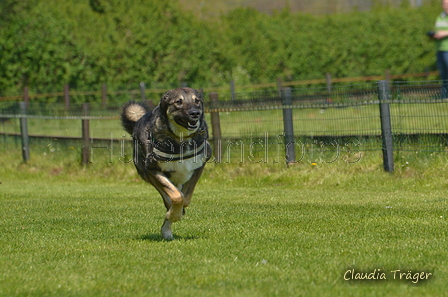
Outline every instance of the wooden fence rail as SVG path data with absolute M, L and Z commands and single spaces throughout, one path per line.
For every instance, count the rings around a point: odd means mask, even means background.
M 348 107 L 358 107 L 364 105 L 372 105 L 379 106 L 378 122 L 381 126 L 381 130 L 371 137 L 380 135 L 382 139 L 382 146 L 384 169 L 389 172 L 394 171 L 393 144 L 393 128 L 391 124 L 391 117 L 397 117 L 401 115 L 391 114 L 390 106 L 401 104 L 423 104 L 434 109 L 444 109 L 448 103 L 447 98 L 440 98 L 440 83 L 431 84 L 427 82 L 411 89 L 418 95 L 415 99 L 411 94 L 407 94 L 409 86 L 403 86 L 398 83 L 390 83 L 386 80 L 382 80 L 370 86 L 369 100 L 340 103 L 331 102 L 311 104 L 298 100 L 300 96 L 292 98 L 291 88 L 282 88 L 281 92 L 273 92 L 281 104 L 275 105 L 265 101 L 263 106 L 257 101 L 249 101 L 240 106 L 236 102 L 229 102 L 235 105 L 231 111 L 257 111 L 275 109 L 283 109 L 283 131 L 284 159 L 287 164 L 295 163 L 300 157 L 296 157 L 294 138 L 294 124 L 293 109 L 340 109 Z M 81 164 L 89 164 L 92 147 L 92 141 L 89 120 L 119 120 L 119 116 L 96 116 L 90 115 L 90 106 L 87 102 L 82 105 L 83 113 L 77 116 L 37 115 L 27 111 L 28 102 L 22 101 L 17 114 L 0 114 L 0 118 L 13 119 L 20 119 L 20 134 L 22 141 L 22 154 L 24 163 L 29 160 L 29 137 L 27 125 L 27 119 L 48 119 L 81 120 L 82 134 L 77 139 L 82 139 Z M 220 103 L 228 103 L 228 101 L 220 102 L 218 93 L 212 91 L 210 95 L 210 107 L 205 111 L 210 113 L 211 119 L 213 150 L 216 162 L 220 163 L 222 158 L 222 141 L 220 112 L 229 111 L 228 107 L 221 108 Z M 446 133 L 445 119 L 440 124 L 441 129 L 430 133 Z M 393 90 L 406 95 L 406 99 L 393 97 Z M 424 93 L 425 98 L 421 97 L 421 92 L 429 88 L 435 88 L 439 91 Z M 425 116 L 446 118 L 444 112 Z M 331 134 L 326 134 L 321 136 L 330 138 Z M 348 88 L 347 92 L 351 94 L 352 90 Z M 404 117 L 411 117 L 407 113 Z M 359 136 L 356 132 L 353 136 Z M 327 89 L 331 86 L 327 85 Z
M 355 77 L 334 78 L 331 74 L 326 73 L 325 78 L 317 79 L 294 81 L 285 82 L 278 78 L 276 82 L 235 86 L 234 81 L 229 82 L 230 87 L 207 87 L 202 89 L 203 92 L 220 92 L 230 91 L 231 98 L 235 98 L 236 89 L 251 89 L 249 90 L 268 88 L 277 88 L 280 93 L 282 88 L 287 87 L 310 85 L 325 84 L 330 92 L 334 83 L 346 83 L 367 82 L 383 80 L 394 80 L 416 78 L 424 78 L 428 79 L 438 75 L 438 71 L 428 71 L 417 73 L 391 75 L 387 68 L 383 75 Z M 96 96 L 101 97 L 101 102 L 104 107 L 107 105 L 107 96 L 127 94 L 131 94 L 136 96 L 140 95 L 142 99 L 146 99 L 146 93 L 164 93 L 168 89 L 146 88 L 144 83 L 140 83 L 139 89 L 114 91 L 108 90 L 105 84 L 101 85 L 101 90 L 93 91 L 78 91 L 70 90 L 68 85 L 64 85 L 64 90 L 60 92 L 55 92 L 39 94 L 30 94 L 29 88 L 25 87 L 23 91 L 23 95 L 11 96 L 0 96 L 0 101 L 23 101 L 28 102 L 32 99 L 55 97 L 63 97 L 67 111 L 70 107 L 70 96 Z

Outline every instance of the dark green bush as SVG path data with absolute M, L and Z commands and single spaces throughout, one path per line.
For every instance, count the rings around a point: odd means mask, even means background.
M 61 91 L 64 83 L 76 90 L 100 90 L 101 84 L 108 84 L 108 90 L 136 89 L 142 80 L 150 88 L 166 88 L 177 87 L 183 83 L 198 88 L 225 86 L 233 79 L 237 85 L 256 83 L 275 82 L 277 77 L 287 80 L 322 78 L 327 71 L 335 77 L 381 75 L 387 67 L 394 74 L 421 72 L 428 68 L 435 70 L 434 46 L 424 33 L 433 27 L 434 19 L 441 9 L 438 1 L 419 8 L 403 7 L 397 8 L 379 7 L 369 12 L 354 12 L 346 14 L 315 16 L 292 13 L 286 10 L 269 15 L 247 8 L 235 10 L 216 20 L 202 20 L 192 12 L 182 11 L 176 1 L 152 0 L 123 1 L 117 0 L 62 1 L 54 0 L 37 0 L 29 1 L 6 0 L 0 2 L 0 95 L 19 95 L 27 85 L 33 93 Z

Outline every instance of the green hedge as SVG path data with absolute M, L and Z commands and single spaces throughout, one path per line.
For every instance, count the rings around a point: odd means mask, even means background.
M 247 8 L 235 10 L 216 20 L 203 20 L 193 13 L 181 10 L 177 1 L 155 0 L 122 1 L 118 0 L 30 0 L 25 2 L 17 0 L 5 0 L 0 3 L 0 95 L 16 95 L 21 93 L 24 86 L 28 86 L 32 92 L 49 92 L 60 91 L 65 83 L 75 90 L 99 90 L 102 83 L 108 84 L 108 90 L 135 89 L 142 80 L 151 88 L 170 88 L 179 86 L 183 82 L 197 88 L 225 86 L 233 79 L 237 85 L 256 83 L 275 82 L 277 77 L 287 80 L 322 78 L 327 71 L 336 77 L 379 75 L 387 68 L 394 74 L 421 72 L 428 68 L 435 70 L 434 46 L 424 33 L 432 28 L 435 18 L 441 10 L 439 0 L 419 8 L 405 7 L 396 8 L 380 6 L 369 12 L 355 12 L 347 14 L 316 16 L 293 13 L 286 10 L 269 15 Z

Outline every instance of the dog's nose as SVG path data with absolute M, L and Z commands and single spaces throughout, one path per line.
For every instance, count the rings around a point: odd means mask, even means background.
M 191 118 L 199 118 L 200 114 L 200 111 L 196 110 L 192 110 L 194 111 L 190 111 L 189 114 Z

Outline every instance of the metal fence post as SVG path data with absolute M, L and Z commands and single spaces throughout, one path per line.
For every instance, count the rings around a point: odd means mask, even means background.
M 293 120 L 293 116 L 291 107 L 292 103 L 292 95 L 291 88 L 282 88 L 282 104 L 284 107 L 283 112 L 284 132 L 285 146 L 286 160 L 287 164 L 295 163 L 295 146 L 294 139 Z
M 231 100 L 234 101 L 236 97 L 235 94 L 235 85 L 234 80 L 231 80 L 230 84 Z
M 220 119 L 219 112 L 214 111 L 212 112 L 211 113 L 212 131 L 213 145 L 213 151 L 216 163 L 221 163 L 222 155 L 221 147 L 222 135 L 221 137 Z M 218 93 L 214 92 L 212 92 L 211 94 L 210 92 L 211 106 L 213 108 L 215 108 L 218 101 Z
M 27 102 L 19 102 L 20 110 L 21 115 L 22 113 L 22 117 L 20 119 L 20 125 L 22 144 L 22 153 L 23 161 L 26 163 L 30 158 L 29 138 L 28 131 L 26 114 L 27 112 Z
M 29 91 L 28 87 L 24 87 L 24 101 L 27 105 L 28 107 L 29 101 Z
M 389 85 L 387 80 L 382 80 L 378 82 L 378 89 L 379 103 L 381 123 L 382 149 L 384 170 L 388 172 L 394 172 L 393 146 L 392 132 L 389 99 Z
M 89 123 L 89 119 L 82 119 L 82 142 L 83 144 L 81 153 L 82 155 L 82 163 L 83 165 L 87 165 L 90 161 L 90 138 Z M 89 103 L 83 103 L 82 105 L 83 113 L 84 117 L 89 115 Z

